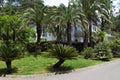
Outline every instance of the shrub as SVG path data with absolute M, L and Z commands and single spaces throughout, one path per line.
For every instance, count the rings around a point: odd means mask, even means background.
M 110 48 L 111 48 L 113 53 L 120 53 L 120 39 L 117 39 L 113 40 L 109 42 Z
M 86 47 L 82 53 L 82 55 L 83 55 L 85 59 L 89 59 L 90 57 L 90 59 L 93 58 L 94 58 L 95 54 L 94 53 L 94 49 L 90 47 L 87 47 L 87 49 Z
M 95 53 L 96 53 L 95 57 L 99 59 L 105 60 L 109 60 L 113 57 L 111 49 L 107 43 L 101 42 L 99 43 L 95 46 Z
M 61 44 L 56 44 L 52 45 L 52 47 L 49 51 L 50 55 L 53 57 L 57 58 L 59 60 L 54 66 L 53 64 L 53 68 L 59 68 L 61 64 L 63 64 L 65 60 L 69 59 L 72 60 L 70 59 L 75 59 L 78 55 L 78 53 L 75 48 L 65 45 Z
M 23 48 L 22 46 L 14 44 L 9 44 L 9 46 L 3 43 L 4 44 L 0 45 L 0 60 L 4 61 L 6 64 L 8 73 L 11 73 L 12 69 L 11 65 L 13 60 L 17 59 L 17 58 L 21 57 Z

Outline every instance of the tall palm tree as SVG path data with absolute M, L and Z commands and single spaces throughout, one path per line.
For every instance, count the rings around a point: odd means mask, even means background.
M 70 3 L 73 4 L 73 5 L 77 11 L 81 13 L 82 14 L 78 14 L 78 17 L 77 17 L 79 21 L 77 23 L 82 25 L 80 26 L 82 30 L 84 33 L 84 38 L 83 36 L 84 42 L 84 47 L 87 47 L 88 46 L 89 34 L 89 25 L 88 20 L 85 14 L 84 15 L 83 7 L 80 2 L 72 0 L 70 0 Z
M 104 13 L 105 9 L 104 11 L 105 7 L 101 7 L 101 3 L 103 6 L 103 4 L 107 5 L 104 3 L 103 2 L 107 1 L 105 0 L 72 0 L 70 1 L 74 1 L 78 3 L 81 7 L 80 8 L 82 7 L 83 12 L 86 17 L 89 24 L 89 41 L 91 46 L 92 39 L 91 35 L 92 37 L 92 26 L 93 22 L 94 24 L 98 24 L 97 23 L 99 20 L 99 15 L 97 14 L 97 10 L 98 11 L 100 15 L 105 16 L 108 14 L 105 12 Z M 104 17 L 106 20 L 108 19 Z
M 112 15 L 111 11 L 112 9 L 112 7 L 111 0 L 100 0 L 98 1 L 99 7 L 98 5 L 99 14 L 101 18 L 101 30 L 103 31 L 106 23 L 111 23 L 110 19 Z
M 56 36 L 56 41 L 59 42 L 63 40 L 63 37 L 65 26 L 63 23 L 62 19 L 60 18 L 60 14 L 58 8 L 59 7 L 54 6 L 52 7 L 48 7 L 48 11 L 49 15 L 48 13 L 49 21 L 46 22 L 48 22 L 47 25 L 48 23 L 47 31 L 53 35 L 55 38 Z
M 24 13 L 24 17 L 25 15 L 26 17 L 29 21 L 27 22 L 34 24 L 35 24 L 36 28 L 37 36 L 37 48 L 39 49 L 36 49 L 38 53 L 39 52 L 41 51 L 40 48 L 40 44 L 42 31 L 42 27 L 44 23 L 46 14 L 45 11 L 46 13 L 46 6 L 42 5 L 38 5 L 40 6 L 34 6 L 36 7 L 27 9 L 26 13 Z
M 69 3 L 67 7 L 63 4 L 60 5 L 58 9 L 59 11 L 57 12 L 61 14 L 57 15 L 61 17 L 59 18 L 64 22 L 62 23 L 66 26 L 67 40 L 68 44 L 71 45 L 72 43 L 71 37 L 72 39 L 71 35 L 72 27 L 73 24 L 78 22 L 79 18 L 78 20 L 78 15 L 79 15 L 82 13 L 80 12 L 76 9 L 75 8 L 69 1 Z

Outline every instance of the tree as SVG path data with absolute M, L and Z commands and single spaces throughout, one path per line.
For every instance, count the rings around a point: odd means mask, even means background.
M 12 64 L 11 62 L 15 59 L 16 59 L 21 56 L 22 52 L 24 48 L 24 44 L 22 43 L 21 38 L 23 38 L 23 33 L 24 29 L 22 25 L 22 18 L 21 20 L 20 15 L 8 16 L 10 15 L 3 15 L 1 16 L 0 17 L 0 33 L 1 31 L 0 35 L 0 39 L 3 41 L 0 43 L 0 60 L 4 61 L 6 64 L 8 73 L 11 73 L 12 69 Z
M 9 45 L 5 45 L 7 44 L 3 42 L 3 43 L 0 44 L 0 60 L 4 61 L 6 63 L 7 69 L 7 73 L 11 73 L 12 71 L 12 61 L 21 57 L 22 57 L 22 53 L 23 47 L 19 45 L 17 45 L 13 43 L 9 43 Z
M 76 10 L 75 8 L 70 2 L 67 7 L 63 4 L 60 5 L 58 9 L 60 11 L 57 13 L 61 13 L 59 14 L 58 15 L 63 23 L 62 24 L 66 25 L 67 41 L 70 46 L 72 44 L 71 35 L 72 29 L 72 25 L 74 25 L 74 23 L 77 23 L 79 19 L 78 18 L 79 15 L 81 15 L 81 12 L 78 12 L 77 8 Z
M 65 27 L 65 26 L 60 16 L 60 14 L 58 8 L 59 7 L 54 6 L 52 7 L 48 7 L 48 12 L 46 12 L 50 14 L 48 14 L 48 18 L 49 18 L 47 22 L 48 22 L 47 25 L 48 23 L 47 31 L 53 35 L 55 38 L 56 36 L 56 41 L 59 42 L 63 40 L 64 39 L 65 31 L 64 33 Z
M 101 1 L 102 0 L 70 0 L 74 2 L 75 1 L 77 4 L 78 2 L 81 7 L 78 8 L 81 8 L 82 7 L 83 12 L 87 19 L 87 21 L 89 24 L 89 41 L 91 45 L 92 39 L 91 35 L 92 37 L 92 25 L 93 23 L 97 25 L 97 24 L 99 21 L 99 14 L 103 17 L 104 16 L 104 19 L 108 20 L 105 16 L 108 16 L 106 12 L 104 11 L 109 8 L 106 8 L 106 6 L 105 7 L 101 7 L 102 5 L 106 5 L 105 2 L 104 4 L 105 0 L 104 1 L 103 3 L 103 0 Z M 99 13 L 100 14 L 97 13 L 98 11 Z
M 53 64 L 53 68 L 58 68 L 63 64 L 65 60 L 70 59 L 68 60 L 75 59 L 78 55 L 78 54 L 75 48 L 61 44 L 55 44 L 57 45 L 53 45 L 51 49 L 49 50 L 50 56 L 57 58 L 59 60 L 54 66 Z
M 114 16 L 112 20 L 113 22 L 113 23 L 111 31 L 112 31 L 111 34 L 117 37 L 120 37 L 120 22 L 119 24 L 120 20 L 120 15 L 119 15 L 115 17 Z
M 106 24 L 111 24 L 112 12 L 112 6 L 111 2 L 113 1 L 109 0 L 99 0 L 97 4 L 99 4 L 99 6 L 97 6 L 98 8 L 99 13 L 98 13 L 101 19 L 101 29 L 103 32 L 106 26 Z
M 40 44 L 42 31 L 42 27 L 44 24 L 46 13 L 46 6 L 42 5 L 38 5 L 40 6 L 34 6 L 34 8 L 28 8 L 24 14 L 23 16 L 27 19 L 29 23 L 28 24 L 30 23 L 35 24 L 36 28 L 37 36 L 37 41 L 36 52 L 39 53 L 41 52 L 40 48 Z

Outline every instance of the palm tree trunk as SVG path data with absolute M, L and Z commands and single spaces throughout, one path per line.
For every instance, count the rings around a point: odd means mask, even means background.
M 36 26 L 37 34 L 37 41 L 36 48 L 36 52 L 37 54 L 41 52 L 40 42 L 41 40 L 42 29 L 40 28 L 42 28 L 40 23 L 38 21 L 37 23 L 37 28 Z
M 71 23 L 69 22 L 67 22 L 67 41 L 68 45 L 71 45 L 72 44 L 71 37 Z
M 40 43 L 42 30 L 41 27 L 41 25 L 38 21 L 37 23 L 37 29 L 36 27 L 37 33 L 37 43 Z
M 84 31 L 84 35 L 85 33 L 84 38 L 84 48 L 87 47 L 88 47 L 88 33 Z
M 12 72 L 11 61 L 6 61 L 7 71 L 9 73 L 11 73 Z
M 101 18 L 101 30 L 104 31 L 104 23 L 105 23 L 103 18 Z
M 16 38 L 15 31 L 15 30 L 13 30 L 13 41 L 15 41 L 15 36 Z
M 63 64 L 65 60 L 64 59 L 60 59 L 54 66 L 53 64 L 53 68 L 59 68 L 61 64 L 62 65 Z
M 57 36 L 56 41 L 59 43 L 61 39 L 60 27 L 61 26 L 57 25 L 57 35 L 56 33 Z
M 89 42 L 91 48 L 92 46 L 92 28 L 91 21 L 89 21 Z

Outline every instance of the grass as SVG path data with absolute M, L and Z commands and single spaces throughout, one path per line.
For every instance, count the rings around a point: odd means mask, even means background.
M 66 70 L 68 71 L 80 68 L 82 68 L 95 65 L 103 63 L 103 61 L 93 60 L 88 60 L 81 58 L 76 59 L 78 60 L 66 60 L 64 64 L 62 65 L 61 69 L 57 70 L 52 69 L 51 66 L 57 62 L 57 59 L 53 58 L 49 58 L 42 56 L 38 55 L 40 56 L 35 57 L 31 55 L 32 56 L 27 56 L 27 57 L 16 60 L 15 59 L 12 63 L 12 67 L 15 68 L 17 68 L 17 72 L 16 72 L 12 74 L 19 75 L 23 75 L 38 74 L 49 73 L 54 72 L 58 72 L 62 70 L 64 71 Z M 4 62 L 0 61 L 0 70 L 4 69 L 5 67 L 6 69 L 6 66 Z

